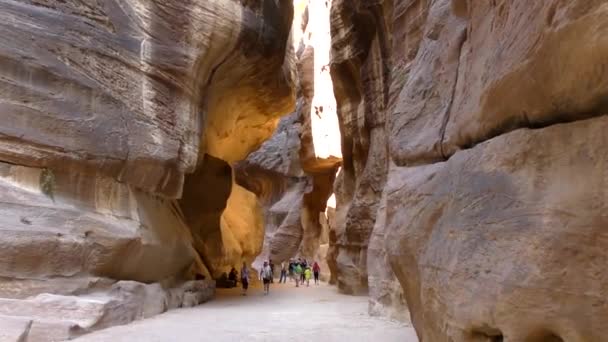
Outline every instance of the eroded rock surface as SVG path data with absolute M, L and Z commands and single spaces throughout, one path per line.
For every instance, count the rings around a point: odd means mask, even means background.
M 338 282 L 343 289 L 370 289 L 371 312 L 406 312 L 399 295 L 404 294 L 421 341 L 575 341 L 602 340 L 601 321 L 606 319 L 606 309 L 601 300 L 608 284 L 595 264 L 606 258 L 602 238 L 604 138 L 600 132 L 605 124 L 606 3 L 602 1 L 439 1 L 332 1 L 332 73 L 341 123 L 344 167 L 336 182 L 337 229 L 330 234 L 330 265 L 338 272 Z M 384 128 L 384 141 L 375 138 L 380 147 L 388 145 L 382 164 L 374 156 L 383 156 L 381 148 L 374 148 L 373 128 Z M 381 172 L 370 178 L 370 165 L 382 165 L 390 183 L 385 189 Z M 386 207 L 380 202 L 382 192 L 386 198 Z M 367 257 L 367 270 L 360 264 Z
M 336 276 L 340 290 L 353 294 L 368 294 L 367 256 L 367 249 L 376 218 L 376 214 L 386 176 L 388 163 L 387 138 L 385 127 L 386 116 L 385 111 L 388 104 L 389 69 L 390 57 L 388 47 L 391 37 L 387 35 L 383 4 L 377 2 L 334 0 L 331 4 L 332 48 L 331 71 L 337 104 L 337 112 L 340 123 L 342 139 L 343 165 L 336 182 L 336 225 L 330 239 L 329 264 Z
M 176 210 L 173 201 L 159 198 L 104 177 L 95 177 L 88 175 L 4 164 L 0 164 L 0 199 L 1 203 L 0 236 L 2 259 L 0 266 L 1 276 L 5 278 L 36 279 L 58 277 L 70 277 L 85 274 L 146 282 L 159 281 L 169 277 L 178 275 L 178 271 L 186 272 L 191 265 L 200 273 L 205 274 L 204 266 L 196 264 L 197 254 L 192 245 L 192 234 Z
M 163 312 L 168 309 L 184 306 L 183 299 L 177 299 L 165 304 L 164 297 L 171 293 L 177 298 L 183 298 L 186 292 L 197 293 L 197 304 L 212 298 L 214 284 L 193 246 L 192 234 L 177 210 L 174 201 L 157 197 L 104 177 L 11 165 L 0 163 L 1 212 L 0 241 L 3 261 L 0 268 L 0 324 L 4 325 L 16 321 L 29 321 L 28 329 L 24 333 L 28 341 L 60 340 L 95 330 Z M 194 278 L 195 274 L 206 275 L 205 288 L 187 290 L 179 285 L 182 279 Z M 150 303 L 160 303 L 148 311 Z M 131 281 L 116 283 L 120 278 Z M 54 318 L 61 310 L 67 312 Z
M 336 171 L 341 162 L 340 136 L 337 118 L 335 114 L 335 101 L 328 67 L 329 53 L 329 3 L 320 2 L 296 1 L 293 30 L 294 44 L 297 50 L 297 60 L 298 98 L 295 111 L 281 120 L 273 136 L 256 151 L 250 154 L 245 161 L 237 164 L 236 181 L 257 195 L 264 209 L 265 243 L 256 265 L 269 258 L 277 262 L 284 261 L 295 256 L 324 262 L 326 249 L 319 248 L 328 242 L 328 219 L 326 214 L 327 202 L 332 193 Z
M 290 58 L 284 59 L 291 24 L 290 5 L 271 1 L 187 1 L 171 5 L 163 1 L 139 2 L 93 1 L 81 2 L 0 1 L 2 17 L 0 29 L 5 43 L 0 53 L 2 60 L 3 117 L 1 154 L 3 159 L 17 164 L 58 168 L 77 168 L 100 172 L 144 189 L 172 196 L 180 195 L 184 174 L 195 168 L 201 145 L 214 156 L 231 162 L 243 158 L 273 131 L 275 117 L 289 111 L 292 101 Z M 250 135 L 231 134 L 249 129 Z M 266 12 L 262 13 L 262 4 L 266 4 Z
M 602 323 L 608 318 L 608 307 L 602 299 L 608 290 L 608 279 L 600 269 L 608 257 L 605 252 L 604 212 L 607 201 L 605 190 L 606 172 L 605 130 L 608 120 L 602 117 L 574 123 L 556 125 L 540 130 L 521 129 L 483 143 L 472 149 L 457 153 L 448 161 L 427 166 L 398 169 L 391 172 L 387 208 L 388 249 L 392 263 L 403 285 L 414 323 L 422 339 L 437 341 L 459 340 L 467 341 L 486 336 L 501 336 L 510 341 L 546 341 L 551 335 L 566 341 L 585 341 L 602 340 L 605 329 Z
M 67 301 L 86 302 L 92 285 L 99 294 L 112 297 L 110 286 L 118 281 L 135 281 L 142 286 L 162 285 L 162 291 L 150 296 L 155 299 L 186 281 L 204 277 L 206 283 L 228 267 L 251 260 L 261 251 L 263 235 L 261 209 L 254 194 L 235 184 L 233 166 L 271 136 L 280 116 L 293 111 L 295 99 L 295 59 L 290 37 L 293 14 L 293 2 L 280 0 L 224 1 L 124 1 L 106 0 L 58 1 L 0 0 L 0 184 L 1 217 L 0 226 L 2 296 L 23 304 L 45 296 L 67 296 Z M 56 331 L 88 331 L 102 327 L 97 323 L 79 324 L 60 321 Z M 164 305 L 164 309 L 201 301 L 196 291 L 184 290 L 180 305 Z M 42 339 L 35 332 L 42 319 L 36 315 L 30 328 L 29 342 Z M 112 325 L 141 317 L 136 314 L 126 314 Z M 110 299 L 128 307 L 126 298 Z M 144 305 L 140 296 L 133 305 Z M 89 279 L 105 279 L 90 285 Z M 82 313 L 82 319 L 88 319 L 89 311 Z M 114 317 L 98 309 L 101 316 Z
M 393 159 L 400 166 L 440 160 L 448 157 L 456 151 L 519 127 L 544 126 L 557 122 L 565 122 L 600 114 L 605 108 L 606 89 L 604 71 L 607 42 L 603 23 L 607 9 L 604 1 L 574 1 L 567 4 L 558 1 L 493 3 L 478 3 L 445 0 L 441 1 L 417 1 L 425 4 L 425 10 L 416 13 L 425 19 L 417 22 L 422 37 L 412 36 L 420 53 L 412 60 L 404 57 L 403 63 L 412 63 L 410 74 L 396 99 L 399 109 L 392 118 L 391 145 Z
M 282 119 L 273 137 L 264 143 L 261 148 L 253 153 L 244 161 L 237 164 L 236 171 L 236 179 L 243 187 L 256 194 L 263 209 L 264 247 L 256 263 L 258 267 L 263 260 L 271 259 L 277 262 L 284 261 L 297 256 L 313 261 L 322 256 L 318 254 L 320 245 L 327 242 L 327 224 L 325 216 L 326 203 L 333 190 L 334 168 L 324 173 L 307 174 L 302 168 L 300 150 L 302 125 L 299 118 L 306 113 L 297 111 Z
M 390 265 L 388 252 L 385 245 L 387 226 L 386 215 L 387 217 L 387 194 L 385 189 L 382 195 L 378 208 L 376 219 L 370 240 L 367 252 L 367 261 L 369 296 L 369 315 L 385 316 L 402 321 L 410 321 L 409 310 L 406 304 L 403 289 Z

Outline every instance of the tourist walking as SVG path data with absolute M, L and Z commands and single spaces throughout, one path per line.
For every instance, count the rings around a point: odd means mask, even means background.
M 286 283 L 287 275 L 286 263 L 284 262 L 285 261 L 281 262 L 281 271 L 280 276 L 279 283 L 284 282 L 282 283 Z
M 265 261 L 261 271 L 260 273 L 260 277 L 263 282 L 264 288 L 264 295 L 268 295 L 269 293 L 269 289 L 272 277 L 272 271 L 270 265 Z
M 240 276 L 241 274 L 242 292 L 242 296 L 246 296 L 248 288 L 249 282 L 249 270 L 245 262 L 244 261 L 242 267 Z
M 319 283 L 320 267 L 318 263 L 318 262 L 315 261 L 313 265 L 312 271 L 313 271 L 314 278 L 314 282 L 317 286 Z
M 311 275 L 312 275 L 312 272 L 310 267 L 306 267 L 305 271 L 304 272 L 304 278 L 306 282 L 306 286 L 309 287 Z
M 301 268 L 302 268 L 302 272 L 300 276 L 300 282 L 303 284 L 305 280 L 305 276 L 304 272 L 308 266 L 306 259 L 304 259 L 304 260 L 300 262 Z
M 269 260 L 269 264 L 271 272 L 270 282 L 273 283 L 274 283 L 274 264 L 270 258 Z
M 294 281 L 294 275 L 295 263 L 293 259 L 290 259 L 289 266 L 289 273 L 290 281 Z
M 228 278 L 230 285 L 230 287 L 236 287 L 237 285 L 238 272 L 237 271 L 235 268 L 236 267 L 232 267 L 229 274 Z
M 296 287 L 299 287 L 300 280 L 303 273 L 303 271 L 300 263 L 296 263 L 294 267 L 294 278 L 296 282 Z

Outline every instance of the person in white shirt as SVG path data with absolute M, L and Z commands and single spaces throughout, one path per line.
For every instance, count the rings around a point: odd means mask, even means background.
M 269 289 L 272 276 L 272 271 L 268 263 L 268 262 L 265 261 L 263 266 L 260 272 L 260 277 L 263 282 L 264 286 L 264 294 L 267 295 L 269 294 Z

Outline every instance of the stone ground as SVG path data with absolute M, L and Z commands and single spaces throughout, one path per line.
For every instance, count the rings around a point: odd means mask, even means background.
M 333 286 L 324 285 L 297 288 L 290 282 L 286 284 L 273 284 L 270 295 L 264 296 L 261 288 L 251 288 L 248 296 L 242 297 L 237 289 L 218 289 L 217 297 L 212 301 L 194 308 L 173 310 L 158 316 L 126 325 L 111 328 L 81 337 L 76 340 L 80 342 L 93 341 L 130 342 L 135 341 L 158 342 L 179 341 L 322 341 L 384 341 L 418 342 L 413 328 L 409 325 L 367 315 L 367 297 L 355 297 L 338 294 Z

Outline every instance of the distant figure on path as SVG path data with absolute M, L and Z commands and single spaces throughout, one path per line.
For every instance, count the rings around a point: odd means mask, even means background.
M 308 266 L 307 261 L 305 258 L 302 262 L 301 260 L 301 266 L 302 270 L 300 282 L 303 284 L 305 280 L 305 276 L 304 272 Z
M 286 262 L 283 261 L 281 264 L 281 271 L 280 276 L 279 283 L 284 282 L 282 283 L 286 283 L 287 275 L 287 269 Z
M 312 268 L 314 276 L 314 281 L 317 286 L 319 283 L 320 268 L 319 264 L 315 261 Z
M 300 279 L 303 273 L 303 271 L 300 263 L 296 263 L 295 265 L 294 272 L 294 276 L 296 283 L 296 287 L 300 287 L 299 286 Z
M 268 295 L 269 293 L 269 289 L 271 281 L 272 275 L 272 271 L 270 265 L 265 261 L 260 273 L 260 276 L 263 282 L 264 286 L 264 295 Z
M 306 268 L 304 272 L 304 277 L 306 282 L 306 286 L 309 287 L 311 275 L 312 275 L 312 272 L 310 267 L 306 267 Z
M 244 261 L 242 266 L 241 273 L 241 279 L 243 292 L 242 293 L 243 296 L 246 296 L 249 282 L 249 270 L 245 262 Z
M 237 281 L 238 273 L 234 266 L 232 267 L 229 274 L 228 279 L 231 284 L 232 287 L 236 287 L 237 285 Z
M 271 270 L 271 274 L 270 281 L 272 283 L 274 283 L 274 264 L 270 258 L 269 261 L 269 265 Z
M 290 259 L 289 266 L 289 273 L 290 281 L 294 281 L 295 263 L 293 259 Z

